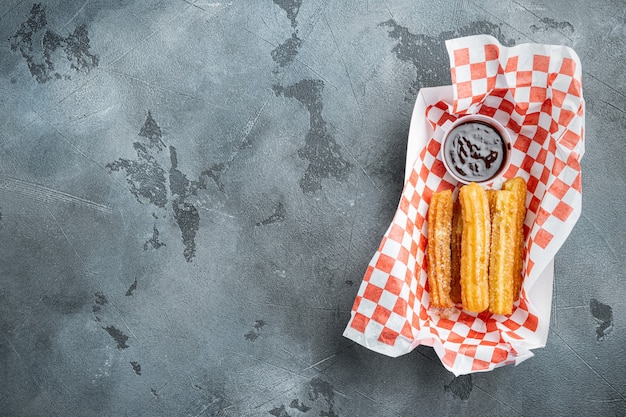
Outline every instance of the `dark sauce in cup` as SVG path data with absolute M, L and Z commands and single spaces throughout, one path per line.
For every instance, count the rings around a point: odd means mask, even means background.
M 493 178 L 500 173 L 501 169 L 507 160 L 507 145 L 502 137 L 494 127 L 486 123 L 473 121 L 469 121 L 458 125 L 451 130 L 444 144 L 443 154 L 447 165 L 454 175 L 467 182 L 483 182 Z

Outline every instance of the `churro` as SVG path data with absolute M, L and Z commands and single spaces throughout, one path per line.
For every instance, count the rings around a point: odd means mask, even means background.
M 515 240 L 516 244 L 513 254 L 514 258 L 514 273 L 513 294 L 514 300 L 519 299 L 523 277 L 522 273 L 524 258 L 525 247 L 523 227 L 526 215 L 526 201 L 527 185 L 525 180 L 521 176 L 506 180 L 503 184 L 502 189 L 510 191 L 514 193 L 516 197 L 517 212 L 515 228 L 516 234 Z
M 428 216 L 428 244 L 427 254 L 428 258 L 427 267 L 428 280 L 430 291 L 431 305 L 438 307 L 452 307 L 453 305 L 450 295 L 451 265 L 451 257 L 450 244 L 453 202 L 452 201 L 452 192 L 449 190 L 432 194 Z
M 460 188 L 459 197 L 463 221 L 462 244 L 460 275 L 462 303 L 466 310 L 474 312 L 481 312 L 487 309 L 489 305 L 488 276 L 488 270 L 490 243 L 490 218 L 488 201 L 486 191 L 480 186 L 474 182 Z
M 514 274 L 515 260 L 514 254 L 517 244 L 516 224 L 517 220 L 517 197 L 512 191 L 500 190 L 491 192 L 492 205 L 491 210 L 491 243 L 488 280 L 489 284 L 489 312 L 496 314 L 511 314 L 513 303 Z

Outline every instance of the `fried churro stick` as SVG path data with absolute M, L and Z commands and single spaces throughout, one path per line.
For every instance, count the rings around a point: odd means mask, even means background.
M 513 292 L 514 300 L 519 299 L 523 278 L 522 273 L 524 258 L 524 236 L 523 227 L 526 215 L 526 199 L 527 185 L 525 180 L 519 177 L 506 180 L 501 188 L 512 192 L 516 195 L 517 215 L 515 228 L 516 232 L 516 246 L 514 250 L 514 281 Z
M 453 303 L 461 303 L 460 266 L 463 224 L 461 209 L 458 200 L 454 202 L 453 209 L 451 239 L 451 272 L 450 297 Z
M 489 305 L 488 276 L 488 268 L 490 244 L 490 217 L 487 196 L 485 190 L 476 183 L 471 183 L 460 188 L 459 195 L 463 221 L 462 244 L 460 276 L 462 292 L 462 302 L 464 309 L 474 312 L 481 312 L 487 309 Z
M 428 213 L 428 245 L 427 254 L 428 258 L 427 267 L 428 282 L 430 290 L 431 304 L 437 307 L 453 307 L 450 297 L 451 261 L 450 242 L 452 214 L 452 193 L 449 189 L 432 195 Z
M 492 193 L 493 205 L 491 211 L 492 220 L 491 227 L 491 243 L 489 267 L 489 312 L 496 314 L 511 314 L 513 305 L 514 274 L 515 260 L 514 254 L 517 244 L 517 234 L 516 230 L 517 216 L 517 197 L 512 191 L 500 190 Z

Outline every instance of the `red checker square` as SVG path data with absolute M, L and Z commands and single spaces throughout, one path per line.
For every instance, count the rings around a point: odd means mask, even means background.
M 500 342 L 489 340 L 484 340 L 481 342 L 481 346 L 485 346 L 494 347 L 498 345 L 499 343 Z
M 453 343 L 462 343 L 465 341 L 465 337 L 462 336 L 453 331 L 451 331 L 448 336 L 447 341 Z
M 418 215 L 417 219 L 416 217 L 415 225 L 418 229 L 422 229 L 423 225 L 425 221 L 425 217 Z
M 574 169 L 574 170 L 578 170 L 580 166 L 579 159 L 579 154 L 576 152 L 572 151 L 569 156 L 566 162 L 567 166 Z
M 450 67 L 451 80 L 453 85 L 456 84 L 456 69 L 457 68 L 453 67 L 451 69 Z
M 497 82 L 497 80 L 495 76 L 492 76 L 487 78 L 487 90 L 489 91 L 493 90 L 496 86 Z
M 514 178 L 516 175 L 517 177 L 517 172 L 519 171 L 519 167 L 518 167 L 515 165 L 511 164 L 508 168 L 506 172 L 504 174 L 504 178 Z
M 474 361 L 472 367 L 472 371 L 479 371 L 488 369 L 490 365 L 490 362 L 482 361 L 483 360 L 474 359 Z
M 557 149 L 557 145 L 556 140 L 555 140 L 550 136 L 549 135 L 550 140 L 548 142 L 548 151 L 554 154 L 555 154 Z M 556 122 L 552 121 L 550 128 L 552 129 L 553 126 L 557 126 Z M 555 132 L 551 130 L 549 133 L 550 134 L 551 134 Z
M 511 118 L 508 122 L 506 126 L 508 128 L 512 130 L 515 134 L 519 134 L 521 130 L 521 125 Z
M 455 186 L 455 185 L 449 183 L 449 182 L 442 180 L 438 186 L 437 187 L 436 191 L 439 192 L 447 190 L 454 190 Z
M 378 341 L 382 343 L 392 346 L 394 345 L 396 340 L 399 335 L 399 333 L 393 330 L 386 327 L 384 327 L 379 336 Z
M 569 189 L 569 185 L 564 182 L 558 178 L 557 178 L 548 190 L 550 193 L 554 195 L 560 199 L 562 199 Z
M 414 309 L 415 305 L 416 297 L 416 295 L 409 293 L 407 301 L 407 304 L 410 309 Z
M 475 330 L 471 329 L 470 329 L 467 335 L 467 338 L 468 340 L 473 339 L 480 340 L 484 337 L 484 333 L 480 333 Z
M 387 255 L 383 253 L 381 253 L 377 262 L 376 263 L 375 267 L 380 270 L 387 273 L 390 273 L 394 266 L 396 262 L 396 259 Z
M 576 67 L 576 63 L 573 59 L 569 58 L 564 58 L 561 67 L 559 71 L 559 73 L 571 76 L 573 76 L 575 72 Z
M 513 320 L 509 319 L 508 319 L 501 323 L 509 329 L 509 330 L 514 331 L 520 328 L 521 326 L 522 325 L 518 323 Z
M 567 93 L 577 97 L 581 97 L 582 96 L 581 89 L 582 89 L 580 81 L 577 79 L 572 79 L 572 80 L 569 87 Z
M 533 176 L 529 178 L 527 182 L 527 189 L 532 193 L 534 193 L 539 183 L 539 180 L 535 177 Z
M 441 317 L 438 322 L 438 327 L 450 330 L 454 327 L 455 323 L 454 321 L 448 319 Z
M 419 244 L 419 248 L 424 252 L 425 252 L 427 244 L 427 239 L 420 239 Z
M 413 338 L 413 335 L 412 328 L 409 322 L 407 321 L 406 320 L 401 331 L 401 335 L 405 337 L 410 340 L 414 339 Z
M 558 176 L 563 169 L 566 165 L 567 164 L 563 161 L 559 159 L 555 159 L 552 169 L 552 173 L 556 176 Z
M 552 214 L 560 220 L 564 222 L 565 222 L 570 215 L 573 211 L 573 208 L 564 202 L 562 200 L 553 210 Z
M 429 319 L 429 315 L 427 310 L 422 304 L 420 307 L 420 313 L 419 318 L 423 321 L 425 321 Z
M 485 78 L 486 78 L 487 74 L 486 62 L 481 62 L 479 63 L 474 63 L 470 64 L 470 69 L 471 79 L 474 80 Z
M 371 319 L 367 317 L 360 313 L 356 313 L 352 321 L 351 322 L 350 327 L 362 333 L 364 333 L 367 325 Z
M 545 184 L 546 184 L 548 180 L 550 175 L 550 171 L 548 168 L 544 166 L 542 172 L 540 179 L 541 182 Z
M 515 141 L 514 142 L 513 147 L 521 151 L 521 152 L 525 153 L 527 152 L 532 141 L 531 139 L 523 135 L 519 135 Z
M 508 114 L 512 114 L 515 107 L 514 103 L 508 100 L 502 100 L 499 106 L 499 110 L 500 110 Z
M 551 100 L 553 105 L 557 107 L 562 107 L 564 101 L 567 94 L 564 92 L 559 90 L 553 89 L 552 92 L 552 98 Z
M 533 70 L 537 71 L 548 72 L 549 68 L 550 58 L 549 56 L 539 55 L 535 55 L 533 58 Z
M 486 322 L 486 332 L 489 333 L 498 331 L 497 323 L 495 320 L 491 319 L 487 319 Z
M 404 285 L 403 281 L 393 276 L 389 276 L 389 277 L 385 285 L 384 289 L 391 293 L 395 295 L 399 295 Z
M 405 232 L 405 230 L 397 224 L 392 224 L 392 225 L 389 232 L 388 237 L 389 238 L 397 242 L 401 243 L 403 239 Z
M 358 311 L 359 305 L 360 307 L 360 302 L 362 298 L 361 296 L 356 296 L 355 300 L 352 307 L 352 311 Z
M 455 351 L 446 349 L 446 353 L 444 355 L 441 359 L 443 363 L 447 364 L 449 367 L 453 367 L 456 359 L 457 354 Z
M 402 194 L 399 204 L 399 208 L 402 212 L 407 213 L 409 209 L 410 203 L 408 199 L 403 195 Z
M 540 113 L 536 112 L 530 114 L 526 115 L 522 124 L 525 126 L 535 126 L 539 123 Z
M 363 297 L 364 298 L 373 302 L 376 303 L 378 302 L 383 292 L 383 289 L 372 284 L 368 284 L 364 292 Z
M 499 348 L 495 348 L 491 359 L 491 363 L 499 363 L 505 361 L 508 357 L 508 353 L 506 350 Z
M 463 48 L 454 51 L 454 66 L 457 66 L 466 65 L 470 63 L 470 57 L 469 48 Z
M 580 140 L 580 136 L 576 133 L 568 129 L 562 134 L 561 139 L 560 138 L 559 143 L 567 147 L 568 149 L 573 150 L 576 146 Z M 559 124 L 565 113 L 570 114 L 565 117 L 574 117 L 574 113 L 566 110 L 562 110 L 559 119 Z
M 530 96 L 529 98 L 530 102 L 543 102 L 546 98 L 546 89 L 541 87 L 531 87 L 530 90 Z
M 543 145 L 548 136 L 548 131 L 543 128 L 540 126 L 538 126 L 534 136 L 533 138 L 535 142 L 539 143 L 539 144 Z
M 534 239 L 534 242 L 542 248 L 545 249 L 553 238 L 553 235 L 549 232 L 544 229 L 540 229 L 537 233 Z
M 461 344 L 459 348 L 459 353 L 465 355 L 465 356 L 474 357 L 476 353 L 477 349 L 477 345 L 463 344 Z
M 409 251 L 404 247 L 401 247 L 397 256 L 398 261 L 404 264 L 408 264 L 409 255 Z
M 561 109 L 560 115 L 559 116 L 558 123 L 562 126 L 568 126 L 571 121 L 575 116 L 575 113 L 569 110 L 565 109 Z
M 480 109 L 480 114 L 485 115 L 483 116 L 493 117 L 497 111 L 499 109 L 485 105 L 483 105 Z
M 528 209 L 530 211 L 534 213 L 536 213 L 541 201 L 535 196 L 532 196 Z
M 406 317 L 407 307 L 407 301 L 402 298 L 398 298 L 396 301 L 395 306 L 394 304 L 393 312 L 399 315 L 399 316 Z
M 421 202 L 422 197 L 425 201 L 430 202 L 432 197 L 433 191 L 429 187 L 425 187 L 420 197 L 419 193 L 415 192 L 415 195 L 412 200 L 413 207 L 418 207 L 420 200 Z
M 529 104 L 525 102 L 520 102 L 515 105 L 515 112 L 521 115 L 525 115 L 527 113 L 529 106 Z
M 526 275 L 530 275 L 531 272 L 535 264 L 532 260 L 528 260 L 527 262 L 526 269 Z M 532 245 L 532 240 L 531 243 Z
M 415 208 L 417 208 L 422 198 L 418 192 L 414 192 L 411 198 L 411 206 Z
M 516 86 L 517 88 L 522 87 L 528 87 L 532 85 L 532 71 L 519 71 L 516 75 Z
M 446 169 L 442 161 L 438 159 L 433 162 L 431 169 L 432 173 L 439 177 L 443 177 L 446 173 Z
M 456 85 L 457 92 L 457 96 L 459 99 L 472 97 L 473 93 L 472 88 L 472 82 L 470 81 L 466 81 L 464 82 L 458 82 Z
M 427 148 L 423 148 L 420 152 L 419 156 L 420 160 L 423 160 L 425 158 L 427 150 Z M 435 125 L 431 123 L 431 124 L 434 130 L 435 126 L 436 127 Z
M 377 305 L 372 315 L 372 319 L 381 324 L 385 324 L 388 320 L 391 314 L 391 311 L 380 305 Z
M 475 317 L 472 316 L 462 311 L 461 312 L 457 320 L 457 322 L 465 325 L 469 327 L 471 327 L 475 320 Z
M 525 155 L 523 160 L 521 164 L 520 163 L 520 168 L 528 172 L 530 172 L 531 169 L 534 163 L 534 159 L 530 156 L 529 155 Z
M 505 72 L 510 73 L 510 72 L 514 72 L 517 70 L 518 60 L 518 56 L 512 56 L 514 57 L 509 57 L 505 68 Z
M 362 281 L 369 282 L 371 276 L 374 270 L 374 268 L 370 265 L 369 264 L 364 275 L 363 279 L 364 280 Z
M 436 156 L 437 156 L 440 150 L 441 146 L 441 145 L 438 141 L 434 140 L 431 140 L 428 145 L 428 151 L 431 155 Z
M 416 258 L 419 247 L 417 242 L 416 241 L 412 241 L 411 243 L 410 252 L 411 255 Z
M 412 168 L 409 178 L 408 182 L 414 186 L 417 184 L 418 176 L 418 174 L 416 170 Z
M 444 112 L 439 119 L 437 123 L 440 127 L 441 126 L 446 123 L 444 122 L 450 121 L 452 122 L 456 120 L 456 117 L 452 115 L 447 112 L 447 106 L 444 110 Z
M 542 148 L 539 152 L 535 159 L 537 163 L 541 164 L 545 164 L 545 162 L 547 158 L 548 151 L 544 148 Z
M 536 219 L 536 223 L 540 226 L 544 224 L 546 220 L 550 218 L 551 214 L 546 210 L 542 208 L 539 208 Z
M 419 176 L 422 181 L 426 182 L 427 179 L 429 174 L 429 170 L 427 166 L 424 164 L 423 164 L 420 170 Z
M 532 331 L 536 331 L 536 330 L 538 326 L 538 317 L 532 314 L 529 314 L 527 319 L 526 320 L 523 325 L 523 327 Z
M 423 296 L 423 294 L 425 290 L 425 287 L 421 285 L 418 285 L 416 289 L 416 298 L 417 296 L 420 300 Z
M 581 174 L 579 173 L 572 184 L 572 188 L 574 189 L 580 193 L 582 192 L 582 181 Z
M 493 44 L 488 44 L 484 45 L 485 58 L 487 61 L 496 60 L 498 59 L 499 55 L 499 48 L 497 45 Z

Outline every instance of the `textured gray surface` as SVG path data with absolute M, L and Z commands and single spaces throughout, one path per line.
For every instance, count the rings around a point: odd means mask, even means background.
M 0 416 L 229 416 L 626 415 L 624 243 L 626 124 L 626 4 L 616 0 L 589 5 L 560 1 L 484 2 L 273 0 L 239 2 L 185 1 L 7 1 L 0 6 Z M 341 337 L 363 272 L 393 215 L 401 191 L 407 133 L 415 96 L 421 87 L 450 84 L 445 39 L 480 33 L 492 34 L 507 46 L 530 41 L 571 45 L 581 57 L 587 108 L 582 217 L 556 258 L 552 318 L 547 346 L 521 365 L 457 378 L 445 370 L 429 347 L 394 360 L 371 352 Z

